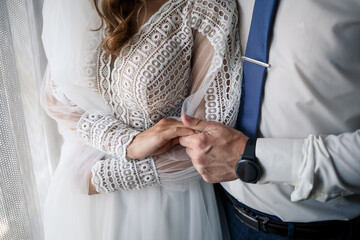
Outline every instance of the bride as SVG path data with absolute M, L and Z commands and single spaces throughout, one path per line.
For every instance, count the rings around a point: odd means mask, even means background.
M 43 40 L 45 51 L 49 62 L 44 81 L 42 103 L 48 114 L 58 122 L 59 130 L 64 139 L 60 160 L 53 177 L 46 201 L 44 214 L 45 238 L 51 240 L 62 239 L 180 239 L 221 239 L 222 234 L 212 185 L 204 182 L 194 168 L 184 148 L 178 145 L 178 137 L 193 134 L 192 130 L 185 128 L 179 119 L 182 113 L 211 121 L 217 121 L 231 126 L 235 124 L 241 89 L 241 67 L 238 19 L 235 0 L 101 0 L 45 0 L 43 12 L 44 17 Z

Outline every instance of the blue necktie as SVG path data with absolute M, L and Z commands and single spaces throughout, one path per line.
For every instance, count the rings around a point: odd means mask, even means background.
M 268 57 L 269 39 L 277 4 L 277 0 L 256 0 L 255 2 L 249 35 L 244 59 L 242 95 L 237 122 L 236 128 L 241 131 L 246 135 L 250 137 L 256 137 L 263 90 L 265 76 L 268 65 Z

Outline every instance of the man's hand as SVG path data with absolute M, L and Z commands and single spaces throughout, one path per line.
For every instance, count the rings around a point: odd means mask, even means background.
M 187 148 L 186 151 L 191 158 L 194 166 L 206 182 L 214 183 L 234 180 L 237 179 L 235 171 L 235 167 L 242 154 L 243 154 L 248 137 L 239 131 L 219 123 L 203 121 L 183 114 L 182 119 L 184 126 L 197 131 L 199 133 L 191 136 L 180 137 L 179 141 L 181 145 Z

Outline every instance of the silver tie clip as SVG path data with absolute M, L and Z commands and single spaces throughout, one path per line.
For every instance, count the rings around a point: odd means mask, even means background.
M 242 58 L 245 62 L 246 61 L 262 66 L 268 68 L 270 68 L 271 65 L 266 63 L 264 63 L 260 61 L 250 58 L 246 57 L 247 56 L 242 56 Z

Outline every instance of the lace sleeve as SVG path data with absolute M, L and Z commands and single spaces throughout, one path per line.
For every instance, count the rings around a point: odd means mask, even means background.
M 238 110 L 240 102 L 241 91 L 242 69 L 240 40 L 238 16 L 237 6 L 235 1 L 212 1 L 198 0 L 194 5 L 192 16 L 191 24 L 195 32 L 195 39 L 197 43 L 195 50 L 195 59 L 193 63 L 193 84 L 192 95 L 201 97 L 201 101 L 193 115 L 199 118 L 209 121 L 219 122 L 231 126 L 235 125 Z M 204 67 L 207 71 L 204 74 Z M 204 65 L 206 62 L 209 66 Z
M 140 132 L 129 127 L 110 115 L 103 116 L 95 113 L 85 113 L 78 123 L 78 133 L 87 144 L 91 145 L 99 150 L 117 157 L 102 160 L 96 163 L 92 168 L 92 177 L 91 182 L 96 188 L 96 192 L 112 192 L 118 190 L 127 190 L 140 189 L 151 186 L 156 185 L 160 183 L 158 177 L 154 161 L 152 157 L 137 160 L 127 159 L 126 154 L 126 149 L 136 135 Z
M 77 132 L 84 142 L 103 152 L 114 156 L 120 158 L 126 159 L 126 150 L 128 146 L 136 135 L 141 132 L 131 128 L 125 124 L 118 120 L 112 116 L 108 115 L 103 115 L 95 113 L 89 112 L 85 112 L 82 116 L 77 125 Z
M 189 97 L 184 101 L 183 112 L 196 117 L 210 121 L 216 121 L 231 126 L 235 124 L 237 112 L 240 100 L 241 88 L 241 68 L 242 64 L 240 60 L 240 42 L 237 10 L 235 1 L 223 1 L 219 3 L 215 1 L 196 1 L 193 6 L 191 21 L 191 25 L 194 35 L 194 47 L 192 55 L 192 71 L 191 76 L 192 86 Z M 156 157 L 139 160 L 126 161 L 122 158 L 111 158 L 100 161 L 92 168 L 92 182 L 96 187 L 98 192 L 110 192 L 118 190 L 131 190 L 160 184 L 164 186 L 177 185 L 201 178 L 192 165 L 191 160 L 183 147 L 177 146 L 166 153 Z M 131 179 L 132 183 L 130 184 L 124 179 Z M 221 13 L 214 8 L 222 9 Z
M 183 113 L 205 120 L 219 122 L 234 127 L 240 102 L 241 90 L 242 68 L 240 42 L 237 7 L 235 1 L 203 1 L 199 0 L 194 3 L 191 20 L 191 25 L 193 29 L 195 45 L 193 50 L 192 59 L 192 72 L 191 76 L 192 83 L 191 94 L 185 101 L 183 105 Z M 158 173 L 162 185 L 173 184 L 177 184 L 186 181 L 190 181 L 199 177 L 194 167 L 190 165 L 191 161 L 189 157 L 186 153 L 185 149 L 178 147 L 162 155 L 157 157 L 156 162 L 158 169 Z M 215 9 L 221 9 L 221 12 Z
M 106 193 L 121 190 L 127 191 L 128 190 L 140 189 L 151 186 L 158 185 L 160 184 L 159 178 L 157 173 L 155 164 L 153 159 L 154 158 L 150 157 L 139 160 L 131 160 L 127 161 L 123 159 L 119 158 L 110 158 L 97 162 L 92 168 L 92 176 L 91 183 L 96 187 L 96 191 L 101 193 L 102 192 Z

